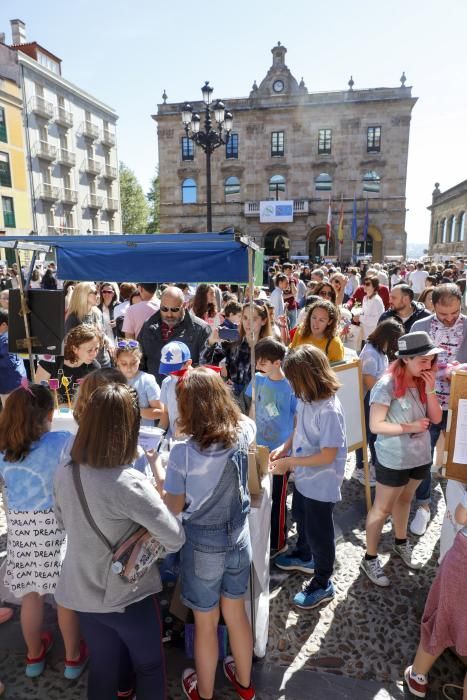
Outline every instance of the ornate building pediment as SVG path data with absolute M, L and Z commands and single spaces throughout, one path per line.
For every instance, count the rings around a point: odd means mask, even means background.
M 285 56 L 287 49 L 279 43 L 271 51 L 273 55 L 273 63 L 265 77 L 258 87 L 255 80 L 252 91 L 250 93 L 250 98 L 255 99 L 286 95 L 298 95 L 307 94 L 308 91 L 302 79 L 299 84 L 285 63 Z

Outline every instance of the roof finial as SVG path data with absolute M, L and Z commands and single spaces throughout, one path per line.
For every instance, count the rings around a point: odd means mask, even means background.
M 401 87 L 405 87 L 406 77 L 405 72 L 403 72 L 400 78 Z
M 166 104 L 167 100 L 168 97 L 165 88 L 162 95 L 163 103 L 164 104 Z
M 258 89 L 257 83 L 255 79 L 252 87 L 253 92 L 254 91 L 257 91 Z
M 351 91 L 353 90 L 354 82 L 353 77 L 351 74 L 350 79 L 348 82 L 349 90 Z

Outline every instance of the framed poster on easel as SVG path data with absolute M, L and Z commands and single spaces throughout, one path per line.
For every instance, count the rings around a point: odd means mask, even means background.
M 452 374 L 450 397 L 446 430 L 445 448 L 443 460 L 442 474 L 447 478 L 462 482 L 467 484 L 467 371 L 457 371 Z

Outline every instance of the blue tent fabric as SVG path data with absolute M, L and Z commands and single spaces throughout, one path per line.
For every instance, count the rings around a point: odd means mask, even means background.
M 1 237 L 0 242 L 17 240 L 54 247 L 56 252 L 59 279 L 84 280 L 106 280 L 136 282 L 217 282 L 248 283 L 248 247 L 235 239 L 233 233 L 208 233 L 204 234 L 157 234 L 93 236 L 55 236 Z

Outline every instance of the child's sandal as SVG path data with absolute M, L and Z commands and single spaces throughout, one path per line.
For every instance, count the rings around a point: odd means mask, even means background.
M 26 668 L 25 673 L 27 677 L 32 678 L 40 676 L 43 672 L 45 668 L 45 660 L 46 656 L 53 646 L 53 637 L 51 631 L 47 631 L 41 634 L 42 647 L 42 651 L 39 657 L 33 658 L 26 657 Z

